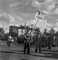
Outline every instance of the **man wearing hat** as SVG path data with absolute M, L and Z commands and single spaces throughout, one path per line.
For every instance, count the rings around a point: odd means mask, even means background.
M 27 32 L 29 32 L 29 28 L 26 28 L 25 38 L 24 45 L 24 55 L 26 52 L 27 49 L 27 54 L 30 54 L 30 34 Z
M 27 33 L 25 36 L 24 47 L 24 55 L 26 52 L 27 49 L 27 54 L 30 54 L 30 37 Z

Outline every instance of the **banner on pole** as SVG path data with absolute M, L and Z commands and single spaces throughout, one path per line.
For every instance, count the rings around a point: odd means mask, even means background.
M 38 10 L 38 11 L 35 15 L 35 19 L 44 19 L 44 18 L 46 15 L 46 13 L 42 12 Z

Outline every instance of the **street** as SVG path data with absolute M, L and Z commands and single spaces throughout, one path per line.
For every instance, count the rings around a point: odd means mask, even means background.
M 3 41 L 4 42 L 0 41 L 0 60 L 58 60 L 58 47 L 54 47 L 50 50 L 46 49 L 48 48 L 43 49 L 42 47 L 42 53 L 38 53 L 40 52 L 36 53 L 34 52 L 34 48 L 32 46 L 30 55 L 26 54 L 23 54 L 23 45 L 18 45 L 12 44 L 11 47 L 9 47 L 5 44 L 7 43 Z

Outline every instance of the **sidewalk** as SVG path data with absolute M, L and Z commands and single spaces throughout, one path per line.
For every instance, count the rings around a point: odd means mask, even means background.
M 36 53 L 34 52 L 35 50 L 35 48 L 31 48 L 30 51 L 31 49 L 30 56 L 36 57 L 39 58 L 37 57 L 42 57 L 47 58 L 51 60 L 51 59 L 54 60 L 58 60 L 58 47 L 54 47 L 50 50 L 46 48 L 44 49 L 42 49 L 42 53 L 38 53 L 40 52 Z M 12 53 L 19 54 L 23 54 L 23 47 L 24 49 L 23 45 L 13 45 L 13 43 L 11 47 L 8 47 L 6 44 L 6 42 L 0 42 L 1 43 L 0 46 L 0 52 L 7 53 Z

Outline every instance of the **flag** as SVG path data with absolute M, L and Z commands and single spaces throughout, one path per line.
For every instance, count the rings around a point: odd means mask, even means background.
M 46 15 L 47 14 L 38 10 L 36 14 L 35 13 L 35 17 L 36 21 L 38 19 L 44 19 L 44 18 Z

